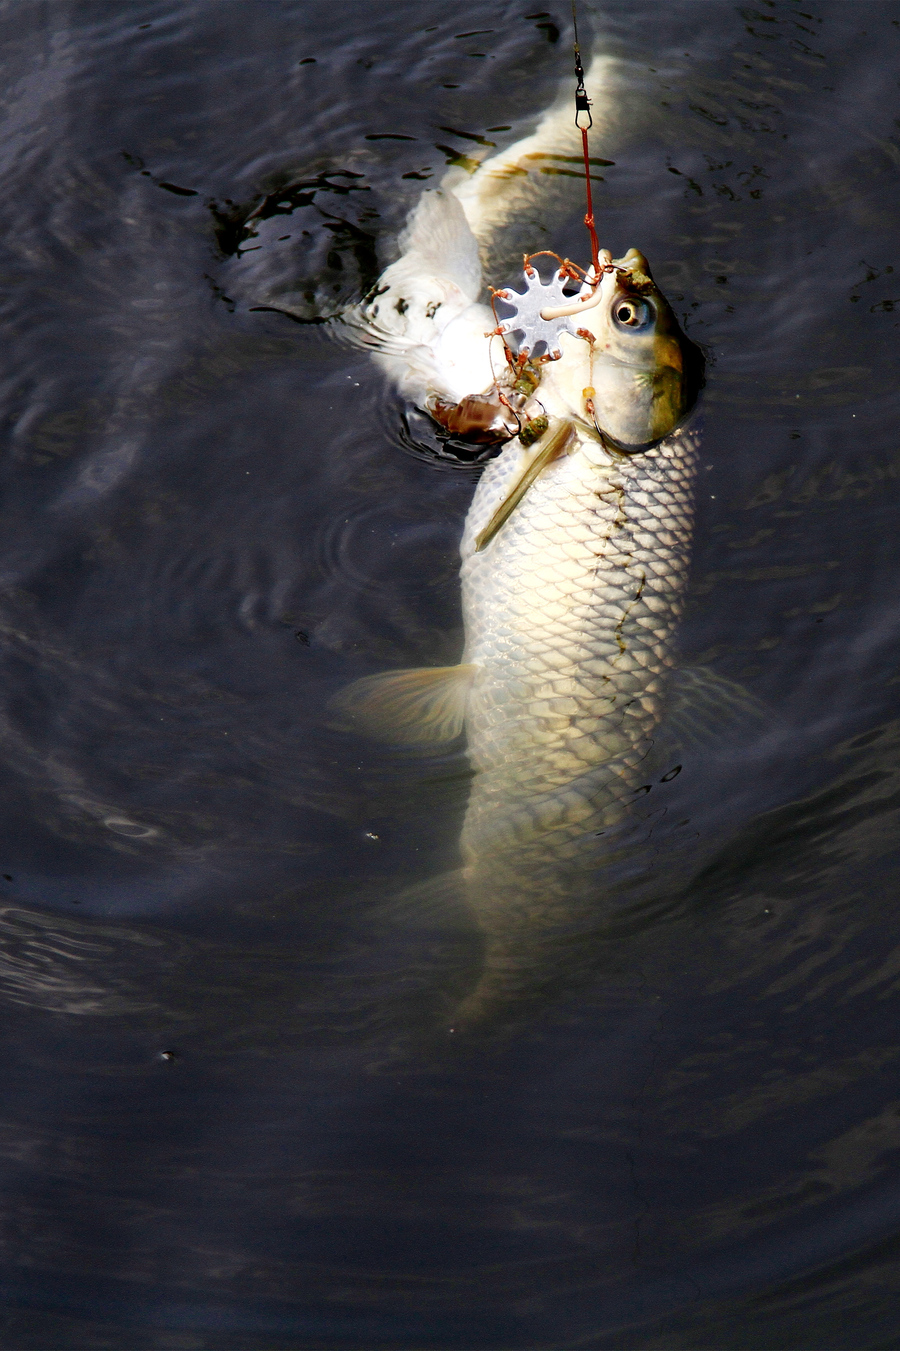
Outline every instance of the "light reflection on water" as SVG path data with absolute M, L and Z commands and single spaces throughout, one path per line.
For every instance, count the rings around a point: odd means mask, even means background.
M 9 1223 L 2 1269 L 9 1346 L 285 1346 L 856 1346 L 894 1338 L 898 1062 L 896 525 L 897 142 L 893 58 L 900 34 L 891 6 L 713 3 L 584 11 L 625 72 L 596 201 L 605 243 L 643 249 L 687 329 L 711 357 L 685 659 L 747 684 L 773 713 L 765 730 L 719 733 L 687 753 L 678 779 L 652 788 L 641 821 L 640 879 L 622 876 L 620 909 L 573 946 L 571 972 L 515 1027 L 454 1042 L 448 1016 L 478 975 L 482 941 L 452 881 L 469 779 L 462 754 L 423 760 L 351 739 L 328 726 L 327 697 L 365 671 L 456 661 L 461 643 L 455 549 L 474 474 L 428 457 L 369 361 L 328 318 L 371 283 L 418 193 L 453 157 L 521 135 L 568 69 L 566 18 L 437 3 L 370 11 L 302 4 L 9 8 L 0 14 L 7 92 L 2 148 L 6 211 L 0 290 L 6 431 L 0 527 L 0 796 L 5 824 L 0 883 L 0 985 L 7 1003 L 2 1151 Z M 495 284 L 538 242 L 581 257 L 580 205 L 549 196 L 488 262 Z

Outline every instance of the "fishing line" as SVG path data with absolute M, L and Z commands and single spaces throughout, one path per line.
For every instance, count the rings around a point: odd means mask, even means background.
M 600 279 L 599 243 L 595 227 L 592 198 L 588 137 L 588 131 L 592 127 L 591 102 L 588 98 L 584 83 L 584 72 L 581 57 L 577 25 L 576 0 L 572 0 L 576 84 L 575 99 L 575 125 L 581 131 L 584 162 L 587 209 L 584 221 L 590 235 L 595 286 Z

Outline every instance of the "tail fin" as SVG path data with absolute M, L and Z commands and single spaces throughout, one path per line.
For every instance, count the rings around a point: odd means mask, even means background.
M 482 277 L 478 245 L 458 196 L 452 192 L 437 189 L 423 192 L 415 209 L 411 214 L 405 231 L 399 241 L 402 257 L 385 271 L 384 280 L 401 271 L 415 271 L 418 276 L 428 274 L 453 283 L 468 302 L 477 300 L 481 289 Z
M 484 161 L 471 176 L 461 169 L 450 169 L 441 186 L 453 193 L 462 205 L 467 221 L 482 248 L 484 260 L 492 272 L 500 263 L 495 254 L 501 230 L 504 261 L 536 248 L 532 206 L 538 195 L 545 203 L 553 188 L 564 189 L 570 208 L 575 196 L 573 185 L 580 194 L 583 189 L 580 134 L 574 124 L 571 79 L 557 101 L 541 118 L 534 132 Z M 617 59 L 600 55 L 593 60 L 584 80 L 592 101 L 594 143 L 601 146 L 608 138 L 616 116 L 615 84 Z M 576 178 L 581 180 L 581 188 L 573 184 Z

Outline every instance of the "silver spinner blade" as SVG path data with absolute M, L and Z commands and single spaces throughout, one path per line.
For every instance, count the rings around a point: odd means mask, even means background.
M 522 274 L 526 289 L 524 293 L 508 288 L 495 292 L 495 298 L 513 310 L 512 316 L 501 318 L 499 328 L 501 334 L 518 335 L 518 353 L 526 352 L 530 355 L 539 355 L 535 350 L 543 342 L 551 359 L 557 359 L 562 355 L 559 345 L 559 336 L 562 332 L 577 333 L 570 316 L 546 321 L 541 316 L 541 310 L 550 307 L 557 307 L 571 304 L 575 296 L 563 294 L 563 285 L 567 279 L 558 270 L 545 286 L 536 270 Z

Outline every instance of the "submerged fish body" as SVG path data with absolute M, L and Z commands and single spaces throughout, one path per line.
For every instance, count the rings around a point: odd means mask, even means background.
M 459 667 L 382 673 L 359 680 L 336 700 L 347 724 L 395 743 L 433 745 L 464 733 L 474 775 L 461 841 L 467 897 L 486 938 L 484 972 L 459 1017 L 478 1020 L 538 989 L 557 974 L 567 935 L 587 924 L 598 903 L 598 872 L 646 774 L 647 762 L 668 698 L 689 559 L 697 434 L 679 428 L 697 391 L 696 362 L 642 256 L 633 250 L 616 264 L 603 252 L 604 272 L 570 301 L 578 313 L 558 338 L 559 359 L 540 366 L 537 390 L 510 377 L 497 382 L 507 360 L 490 311 L 480 303 L 471 188 L 467 208 L 446 188 L 424 196 L 411 222 L 402 257 L 388 269 L 362 316 L 380 364 L 403 392 L 446 422 L 446 405 L 461 424 L 478 413 L 477 432 L 507 443 L 484 470 L 466 519 L 461 546 L 465 649 Z M 490 211 L 499 219 L 496 191 L 489 191 Z

